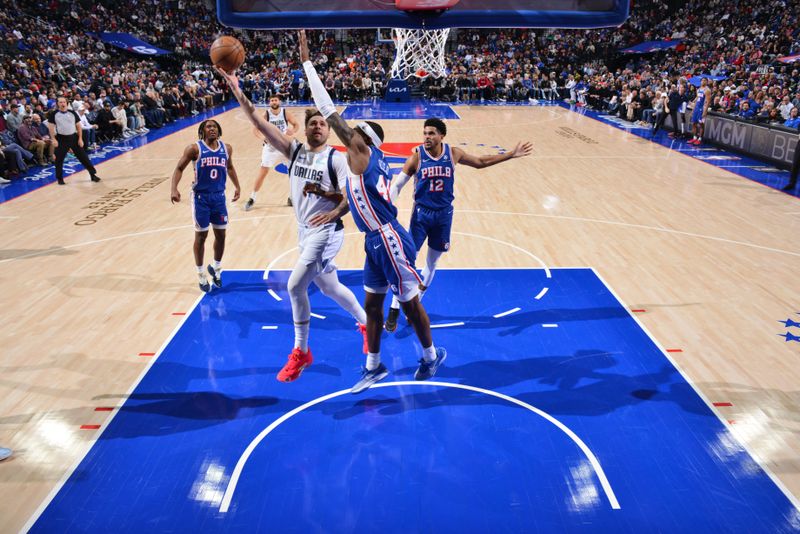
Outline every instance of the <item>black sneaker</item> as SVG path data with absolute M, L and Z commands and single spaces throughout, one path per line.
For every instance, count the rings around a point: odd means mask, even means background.
M 90 176 L 92 182 L 99 182 L 102 180 L 96 174 L 92 174 L 91 177 Z
M 438 368 L 445 360 L 447 356 L 446 350 L 442 347 L 436 347 L 436 359 L 431 362 L 427 362 L 423 359 L 419 360 L 420 365 L 415 373 L 414 378 L 419 381 L 432 378 L 435 374 Z
M 212 265 L 208 265 L 207 269 L 209 274 L 210 274 L 212 279 L 211 281 L 216 288 L 220 288 L 221 286 L 221 279 L 219 275 L 218 275 Z
M 385 330 L 390 333 L 395 331 L 397 327 L 397 322 L 399 315 L 399 309 L 393 308 L 390 307 L 388 315 L 384 325 Z
M 250 211 L 253 208 L 254 204 L 254 200 L 253 198 L 249 198 L 246 203 L 244 207 L 245 212 L 246 211 Z
M 65 180 L 64 182 L 63 178 L 59 178 L 58 180 L 57 178 L 57 183 L 60 185 L 65 185 Z
M 291 197 L 288 197 L 287 200 L 287 206 L 292 207 L 293 205 Z
M 374 384 L 385 378 L 388 374 L 388 370 L 383 363 L 380 363 L 378 367 L 371 371 L 367 370 L 366 367 L 362 368 L 362 375 L 360 380 L 352 387 L 351 392 L 353 394 L 357 394 L 367 389 Z
M 211 286 L 208 280 L 204 279 L 199 282 L 199 288 L 205 293 L 207 293 L 211 291 Z
M 789 184 L 782 188 L 781 190 L 785 192 L 793 192 L 797 184 L 796 183 L 794 184 Z

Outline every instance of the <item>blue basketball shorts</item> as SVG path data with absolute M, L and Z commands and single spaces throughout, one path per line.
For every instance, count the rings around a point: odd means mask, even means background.
M 418 286 L 422 282 L 415 268 L 416 250 L 414 243 L 409 233 L 396 221 L 382 225 L 378 230 L 367 233 L 365 237 L 365 250 L 366 256 L 363 273 L 365 292 L 382 294 L 390 290 L 396 295 L 401 302 L 406 302 L 414 298 L 419 292 Z
M 210 225 L 215 229 L 226 229 L 228 221 L 228 215 L 225 195 L 224 192 L 215 192 L 211 193 L 201 192 L 192 192 L 191 201 L 191 206 L 195 229 L 198 232 L 203 232 L 208 230 Z
M 451 205 L 444 209 L 434 210 L 416 204 L 412 212 L 409 230 L 412 236 L 417 251 L 420 250 L 426 239 L 428 240 L 428 246 L 432 249 L 442 252 L 448 251 L 450 247 L 450 238 L 453 214 L 454 209 Z
M 699 106 L 694 108 L 691 118 L 691 123 L 693 124 L 700 123 L 704 123 L 703 112 L 703 106 Z

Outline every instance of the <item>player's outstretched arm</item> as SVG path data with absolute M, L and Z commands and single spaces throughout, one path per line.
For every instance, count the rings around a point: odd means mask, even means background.
M 241 190 L 239 181 L 237 173 L 233 164 L 232 155 L 233 157 L 233 150 L 231 145 L 226 144 L 226 151 L 228 156 L 227 161 L 227 174 L 234 186 L 234 194 L 231 201 L 236 201 L 240 198 L 240 194 Z
M 454 163 L 461 163 L 468 166 L 479 169 L 491 166 L 515 158 L 523 157 L 529 155 L 532 150 L 532 143 L 528 142 L 519 142 L 512 151 L 501 154 L 482 156 L 476 156 L 469 154 L 459 148 L 453 147 L 453 155 Z
M 369 164 L 370 150 L 363 138 L 343 120 L 336 110 L 330 97 L 311 62 L 305 31 L 299 31 L 300 55 L 315 105 L 342 142 L 348 148 L 348 160 L 351 171 L 357 175 L 362 174 Z
M 182 177 L 183 170 L 187 167 L 190 162 L 197 159 L 199 156 L 199 150 L 196 144 L 191 144 L 186 147 L 173 172 L 171 183 L 171 202 L 173 203 L 180 202 L 181 196 L 178 189 L 178 185 Z
M 401 172 L 393 178 L 390 187 L 389 197 L 393 204 L 404 186 L 417 171 L 419 167 L 419 154 L 416 150 L 407 159 Z
M 224 78 L 241 106 L 243 111 L 248 118 L 263 136 L 270 145 L 286 157 L 290 157 L 290 153 L 292 138 L 284 134 L 274 125 L 270 123 L 257 113 L 255 107 L 249 99 L 243 93 L 239 87 L 238 78 L 235 74 L 229 74 L 218 67 L 214 66 L 215 71 Z

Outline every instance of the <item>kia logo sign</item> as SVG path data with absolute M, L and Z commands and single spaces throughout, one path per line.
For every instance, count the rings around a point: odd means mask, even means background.
M 391 87 L 393 88 L 389 88 L 389 93 L 401 93 L 406 91 L 408 89 L 405 87 Z

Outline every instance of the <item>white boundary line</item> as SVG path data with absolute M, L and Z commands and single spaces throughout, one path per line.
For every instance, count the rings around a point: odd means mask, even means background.
M 666 233 L 710 240 L 730 244 L 739 245 L 800 257 L 800 252 L 795 252 L 739 241 L 723 238 L 653 226 L 649 226 L 636 224 L 579 217 L 518 212 L 511 212 L 484 210 L 475 210 L 459 209 L 456 213 L 473 213 L 518 216 L 523 216 L 567 220 L 611 225 L 616 226 L 648 230 Z M 733 174 L 738 177 L 747 180 L 746 178 Z
M 283 299 L 276 293 L 271 289 L 269 289 L 268 292 L 276 301 L 282 301 Z
M 21 532 L 25 532 L 29 531 L 75 471 L 91 449 L 99 440 L 102 435 L 114 419 L 120 412 L 121 408 L 149 371 L 164 350 L 183 326 L 202 299 L 204 295 L 200 295 L 195 301 L 188 311 L 156 353 L 150 360 L 137 379 L 127 392 L 119 409 L 115 409 L 107 420 L 102 424 L 100 429 L 95 432 L 94 438 L 83 445 L 82 450 L 78 458 L 68 470 L 59 482 L 52 490 L 31 516 L 21 530 Z
M 558 324 L 548 323 L 544 324 L 542 324 L 542 327 L 545 328 L 558 328 Z
M 517 312 L 521 310 L 521 308 L 519 307 L 515 307 L 515 308 L 493 315 L 493 318 L 500 318 Z
M 694 383 L 665 349 L 638 318 L 629 308 L 600 274 L 592 267 L 586 267 L 593 272 L 624 309 L 627 314 L 631 317 L 657 347 L 661 351 L 663 356 L 672 364 L 681 376 L 692 388 L 694 392 L 698 395 L 717 418 L 722 422 L 725 430 L 748 454 L 752 460 L 758 464 L 761 468 L 784 494 L 793 505 L 800 511 L 800 501 L 792 495 L 779 479 L 775 476 L 767 466 L 761 463 L 756 455 L 754 455 L 745 443 L 738 439 L 725 423 L 727 419 L 722 416 L 713 404 Z
M 547 265 L 539 258 L 527 250 L 508 242 L 490 237 L 477 234 L 453 231 L 452 233 L 458 235 L 462 235 L 486 240 L 506 245 L 527 255 L 537 261 L 543 268 L 548 279 L 552 278 L 550 271 Z
M 453 322 L 453 323 L 431 324 L 430 327 L 431 329 L 438 328 L 443 328 L 459 326 L 462 326 L 466 323 L 462 322 Z
M 321 315 L 311 312 L 310 315 L 312 317 L 317 318 L 322 320 L 326 319 L 326 316 Z
M 538 415 L 554 425 L 569 437 L 581 450 L 592 465 L 613 510 L 622 509 L 598 460 L 588 447 L 571 429 L 549 414 L 529 404 L 510 396 L 490 390 L 462 384 L 426 381 L 400 381 L 375 384 L 369 389 L 375 389 L 385 387 L 410 386 L 432 386 L 447 387 L 472 391 L 496 397 L 518 405 Z M 227 513 L 239 479 L 247 461 L 255 449 L 266 436 L 281 424 L 295 415 L 315 405 L 336 397 L 352 394 L 349 388 L 314 399 L 286 413 L 274 421 L 257 435 L 250 443 L 238 460 L 229 480 L 219 509 L 220 513 Z
M 535 298 L 535 300 L 539 300 L 548 292 L 549 288 L 550 287 L 544 287 L 540 292 Z
M 260 328 L 263 330 L 277 330 L 278 328 L 278 326 L 274 325 L 264 325 Z
M 47 254 L 55 248 L 66 249 L 70 249 L 122 239 L 127 239 L 133 237 L 137 237 L 164 232 L 185 229 L 195 229 L 193 224 L 159 228 L 115 236 L 62 246 L 57 245 L 44 250 L 4 259 L 0 260 L 0 264 L 8 262 Z M 240 222 L 271 218 L 286 217 L 293 214 L 281 214 L 267 215 L 230 220 L 228 224 L 235 222 Z
M 481 210 L 459 209 L 458 213 L 492 214 L 497 215 L 520 216 L 572 221 L 601 224 L 647 230 L 702 239 L 747 247 L 800 257 L 800 252 L 796 252 L 764 246 L 756 244 L 689 232 L 679 231 L 661 227 L 644 225 L 590 218 L 522 212 L 512 212 L 488 210 Z M 51 247 L 46 250 L 34 252 L 0 260 L 0 264 L 26 258 L 49 254 L 54 248 L 71 249 L 120 239 L 124 239 L 175 230 L 193 228 L 192 224 L 180 226 L 170 227 L 149 230 L 67 245 Z M 269 218 L 286 217 L 294 215 L 290 213 L 231 219 L 228 224 Z M 403 207 L 400 211 L 406 212 L 411 210 Z M 667 149 L 667 156 L 675 151 Z M 741 176 L 731 172 L 734 176 L 747 180 Z

